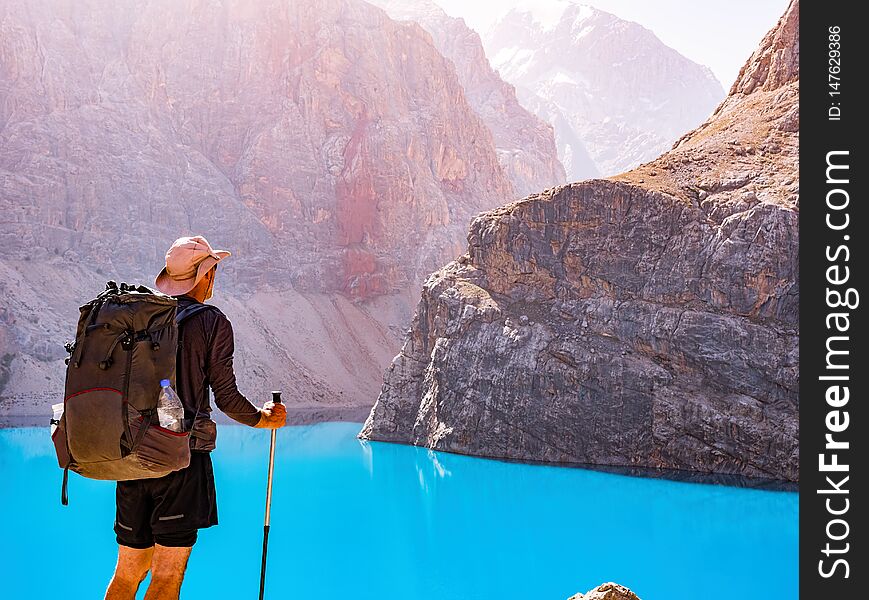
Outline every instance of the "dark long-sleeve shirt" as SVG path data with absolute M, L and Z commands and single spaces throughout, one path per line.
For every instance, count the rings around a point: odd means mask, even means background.
M 200 410 L 193 426 L 194 437 L 192 449 L 197 450 L 212 450 L 216 441 L 216 425 L 210 417 L 209 386 L 213 392 L 216 405 L 219 409 L 237 422 L 250 426 L 256 425 L 260 417 L 260 410 L 238 391 L 233 367 L 234 339 L 232 326 L 227 317 L 216 307 L 209 305 L 207 309 L 202 310 L 181 321 L 178 334 L 179 347 L 176 365 L 176 387 L 184 405 L 186 422 L 189 426 L 197 412 L 197 405 Z M 178 311 L 198 301 L 187 296 L 178 296 Z

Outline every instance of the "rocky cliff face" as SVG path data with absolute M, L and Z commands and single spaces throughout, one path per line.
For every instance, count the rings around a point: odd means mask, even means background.
M 411 443 L 455 452 L 525 460 L 673 468 L 797 480 L 798 476 L 798 122 L 798 7 L 795 1 L 743 70 L 738 83 L 711 118 L 658 159 L 618 178 L 570 184 L 481 215 L 471 223 L 466 254 L 429 276 L 404 346 L 387 371 L 379 399 L 360 434 L 365 438 Z
M 130 5 L 106 0 L 0 2 L 0 293 L 0 381 L 5 383 L 3 410 L 44 410 L 63 386 L 62 343 L 70 336 L 79 304 L 96 294 L 106 279 L 150 282 L 161 266 L 165 249 L 178 235 L 200 233 L 235 254 L 221 271 L 217 297 L 237 321 L 243 388 L 265 391 L 282 382 L 299 391 L 299 400 L 367 404 L 375 397 L 381 372 L 400 344 L 399 327 L 410 316 L 411 297 L 426 274 L 460 253 L 470 217 L 515 196 L 488 130 L 468 103 L 453 64 L 441 55 L 418 24 L 393 22 L 384 11 L 360 0 L 150 1 Z
M 658 156 L 686 131 L 699 125 L 722 99 L 724 91 L 709 69 L 692 62 L 664 44 L 650 31 L 635 23 L 620 19 L 611 14 L 566 0 L 536 0 L 515 7 L 483 35 L 486 51 L 501 76 L 515 86 L 522 105 L 554 125 L 559 154 L 570 181 L 620 173 Z
M 393 19 L 415 21 L 431 34 L 433 42 L 440 52 L 454 64 L 468 102 L 491 132 L 497 149 L 499 161 L 513 184 L 517 198 L 565 183 L 566 179 L 564 168 L 559 160 L 552 126 L 528 111 L 519 104 L 513 86 L 502 80 L 489 64 L 479 34 L 467 26 L 463 19 L 451 17 L 433 3 L 426 0 L 372 0 L 373 4 L 383 7 Z

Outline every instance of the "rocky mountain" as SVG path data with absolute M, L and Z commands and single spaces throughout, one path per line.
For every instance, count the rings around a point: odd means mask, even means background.
M 576 594 L 567 600 L 641 600 L 631 590 L 621 585 L 609 582 L 601 585 L 583 594 Z
M 454 64 L 468 102 L 492 133 L 500 163 L 511 180 L 518 198 L 566 182 L 564 168 L 558 158 L 552 125 L 531 113 L 520 105 L 513 86 L 503 81 L 488 63 L 479 34 L 467 26 L 463 19 L 451 17 L 435 4 L 427 0 L 368 0 L 385 9 L 393 19 L 415 21 L 431 34 L 433 42 L 440 52 Z
M 529 0 L 506 13 L 483 37 L 487 54 L 500 75 L 515 86 L 521 103 L 554 126 L 559 155 L 566 169 L 569 181 L 618 174 L 656 157 L 671 146 L 679 136 L 703 122 L 724 96 L 724 91 L 709 69 L 691 61 L 665 45 L 650 31 L 636 23 L 623 20 L 611 14 L 567 0 Z
M 369 439 L 410 443 L 448 451 L 509 459 L 664 468 L 758 476 L 794 481 L 798 480 L 798 299 L 798 173 L 799 79 L 798 2 L 794 1 L 748 62 L 727 97 L 711 117 L 661 157 L 617 178 L 573 183 L 477 216 L 470 226 L 467 252 L 430 276 L 424 286 L 409 335 L 385 375 L 382 391 L 360 435 Z
M 0 353 L 0 413 L 44 413 L 62 391 L 64 344 L 74 331 L 78 305 L 97 294 L 107 279 L 150 283 L 162 265 L 164 251 L 178 235 L 203 234 L 216 246 L 234 252 L 219 274 L 216 299 L 236 325 L 241 388 L 259 399 L 276 386 L 294 390 L 290 403 L 371 404 L 379 388 L 382 371 L 397 350 L 421 280 L 435 268 L 459 254 L 470 217 L 516 196 L 488 129 L 467 101 L 455 68 L 417 24 L 393 22 L 384 11 L 360 0 L 189 0 L 35 0 L 28 2 L 0 0 Z

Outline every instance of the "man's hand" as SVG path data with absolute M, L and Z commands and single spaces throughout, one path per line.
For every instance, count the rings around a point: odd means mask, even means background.
M 281 403 L 276 404 L 270 401 L 264 404 L 260 414 L 260 421 L 254 426 L 258 428 L 275 429 L 282 427 L 286 424 L 286 407 Z

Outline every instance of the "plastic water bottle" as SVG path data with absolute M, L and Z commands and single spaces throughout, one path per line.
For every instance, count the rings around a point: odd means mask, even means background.
M 157 404 L 157 413 L 160 426 L 166 429 L 177 432 L 183 432 L 183 427 L 184 409 L 179 397 L 170 384 L 170 380 L 165 379 L 160 381 L 161 389 Z
M 50 432 L 53 437 L 64 411 L 64 404 L 62 401 L 61 403 L 53 404 L 52 406 L 53 416 L 51 420 Z

